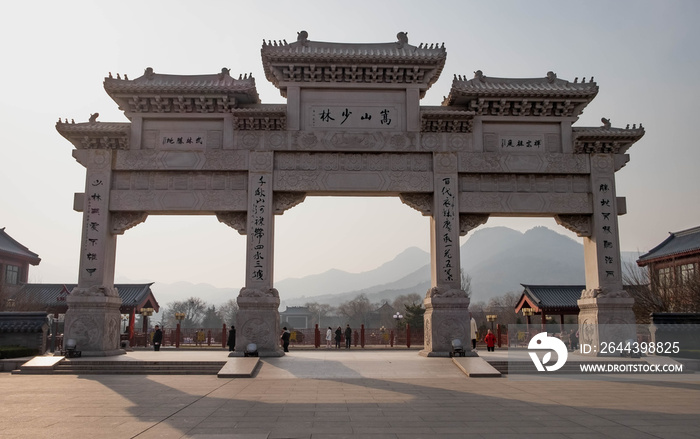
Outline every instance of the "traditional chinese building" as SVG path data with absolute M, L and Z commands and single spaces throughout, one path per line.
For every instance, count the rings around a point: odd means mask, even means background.
M 585 285 L 537 285 L 521 284 L 524 289 L 518 302 L 515 308 L 515 314 L 519 313 L 524 309 L 531 309 L 533 314 L 541 316 L 542 330 L 545 330 L 545 326 L 548 316 L 559 317 L 560 326 L 564 326 L 564 315 L 578 315 L 580 311 L 577 303 L 585 289 Z M 527 324 L 530 325 L 530 316 L 526 316 Z
M 700 287 L 700 226 L 689 229 L 672 233 L 662 242 L 647 253 L 641 256 L 637 261 L 638 266 L 647 268 L 651 285 L 667 294 L 682 291 L 683 287 Z
M 247 237 L 246 283 L 238 295 L 237 346 L 255 342 L 261 355 L 282 355 L 278 340 L 280 294 L 274 284 L 274 219 L 309 196 L 395 196 L 430 219 L 432 282 L 424 300 L 424 356 L 448 356 L 453 339 L 469 340 L 469 298 L 460 285 L 459 238 L 494 216 L 549 216 L 584 239 L 586 286 L 578 301 L 580 325 L 589 325 L 590 342 L 629 334 L 598 334 L 598 323 L 633 323 L 632 300 L 622 287 L 617 216 L 626 213 L 625 200 L 616 194 L 615 173 L 629 161 L 628 149 L 645 134 L 641 125 L 617 129 L 605 118 L 600 127 L 574 127 L 574 123 L 600 90 L 595 80 L 564 80 L 551 71 L 538 78 L 497 78 L 477 71 L 472 79 L 456 75 L 442 106 L 420 106 L 420 102 L 444 70 L 447 54 L 444 44 L 409 44 L 407 34 L 401 31 L 393 42 L 369 44 L 313 42 L 303 30 L 294 42 L 264 41 L 261 49 L 263 73 L 287 101 L 282 104 L 261 104 L 252 75 L 232 76 L 226 67 L 219 73 L 192 76 L 161 74 L 148 67 L 138 79 L 105 77 L 104 88 L 130 121 L 126 123 L 98 122 L 96 112 L 87 123 L 58 122 L 56 129 L 74 145 L 73 155 L 86 169 L 85 193 L 75 195 L 75 208 L 83 213 L 79 281 L 69 297 L 65 331 L 82 344 L 83 356 L 120 353 L 115 329 L 121 304 L 114 282 L 116 238 L 154 214 L 210 214 Z M 88 339 L 87 328 L 99 335 Z
M 0 228 L 0 288 L 4 290 L 5 300 L 19 288 L 28 281 L 29 265 L 39 265 L 41 260 L 38 255 L 12 238 L 5 232 L 5 228 Z

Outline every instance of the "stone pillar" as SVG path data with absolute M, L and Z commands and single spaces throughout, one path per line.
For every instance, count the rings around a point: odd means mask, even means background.
M 634 301 L 623 289 L 617 215 L 618 211 L 614 176 L 615 166 L 613 154 L 591 154 L 591 185 L 593 208 L 589 238 L 584 236 L 584 250 L 586 277 L 586 287 L 578 303 L 580 309 L 579 316 L 580 344 L 590 344 L 594 351 L 599 350 L 600 342 L 618 342 L 636 338 L 635 320 L 632 308 Z
M 274 228 L 273 180 L 273 152 L 250 152 L 250 169 L 248 183 L 248 210 L 246 222 L 247 245 L 246 250 L 246 283 L 237 300 L 239 307 L 237 318 L 239 328 L 236 333 L 236 350 L 231 356 L 242 356 L 248 343 L 256 343 L 260 356 L 282 356 L 283 352 L 280 346 L 280 319 L 278 310 L 280 302 L 278 292 L 273 288 Z
M 431 287 L 424 300 L 426 311 L 424 317 L 424 335 L 425 347 L 419 354 L 426 356 L 447 356 L 452 348 L 452 339 L 460 339 L 465 347 L 469 343 L 470 337 L 469 312 L 469 299 L 461 287 L 460 264 L 460 224 L 458 200 L 458 180 L 457 157 L 455 153 L 434 153 L 434 190 L 431 220 Z
M 87 168 L 83 210 L 83 221 L 78 279 L 78 285 L 67 298 L 68 309 L 66 313 L 64 343 L 70 339 L 75 339 L 77 350 L 82 351 L 82 356 L 108 356 L 124 353 L 119 344 L 120 310 L 121 300 L 114 286 L 114 270 L 116 247 L 116 237 L 112 232 L 112 219 L 109 209 L 109 197 L 111 186 L 111 169 L 113 152 L 109 150 L 90 149 L 75 151 L 76 159 Z

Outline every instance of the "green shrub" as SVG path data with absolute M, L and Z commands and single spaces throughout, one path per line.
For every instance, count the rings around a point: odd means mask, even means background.
M 39 350 L 32 348 L 16 346 L 0 346 L 0 359 L 20 358 L 23 357 L 34 356 L 39 354 Z

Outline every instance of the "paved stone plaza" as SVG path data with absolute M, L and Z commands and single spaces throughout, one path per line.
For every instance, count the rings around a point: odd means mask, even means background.
M 255 379 L 220 379 L 215 376 L 149 375 L 24 375 L 0 374 L 0 438 L 96 437 L 107 438 L 330 438 L 356 437 L 369 438 L 531 438 L 681 438 L 700 437 L 700 374 L 621 377 L 607 377 L 603 380 L 557 379 L 468 378 L 447 358 L 425 358 L 412 351 L 317 350 L 297 351 L 280 358 L 265 358 Z M 183 352 L 177 354 L 192 359 L 219 355 L 224 358 L 228 352 Z

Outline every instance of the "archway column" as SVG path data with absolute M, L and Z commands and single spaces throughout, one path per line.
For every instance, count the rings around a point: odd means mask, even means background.
M 230 356 L 242 356 L 247 344 L 255 343 L 260 356 L 282 356 L 284 351 L 280 348 L 279 337 L 280 318 L 278 310 L 280 302 L 278 291 L 273 288 L 274 258 L 274 220 L 273 181 L 273 152 L 250 152 L 250 171 L 248 177 L 248 208 L 246 222 L 246 282 L 237 299 L 239 310 L 237 317 L 236 345 L 238 349 Z
M 107 356 L 126 353 L 119 345 L 120 312 L 121 300 L 114 285 L 114 270 L 116 250 L 116 237 L 112 229 L 112 216 L 109 210 L 109 200 L 112 176 L 111 172 L 113 151 L 105 149 L 86 149 L 74 151 L 74 156 L 87 170 L 85 192 L 82 196 L 82 208 L 83 218 L 78 283 L 67 299 L 68 309 L 66 313 L 64 343 L 70 339 L 74 339 L 78 350 L 82 351 L 82 356 Z
M 447 356 L 452 348 L 452 340 L 459 339 L 465 347 L 470 337 L 469 314 L 469 299 L 465 291 L 461 290 L 460 261 L 460 224 L 458 200 L 459 187 L 458 180 L 457 155 L 452 153 L 434 153 L 434 182 L 433 205 L 430 222 L 431 244 L 431 287 L 428 291 L 424 300 L 426 311 L 424 317 L 424 349 L 419 354 L 426 356 Z
M 615 187 L 615 156 L 611 154 L 590 154 L 591 172 L 590 177 L 593 207 L 591 219 L 590 236 L 584 237 L 584 251 L 586 278 L 586 287 L 579 301 L 579 331 L 581 344 L 588 344 L 600 353 L 600 342 L 620 342 L 636 338 L 635 320 L 632 308 L 635 301 L 623 290 L 622 279 L 622 268 L 619 244 L 618 222 L 617 217 L 619 210 Z

